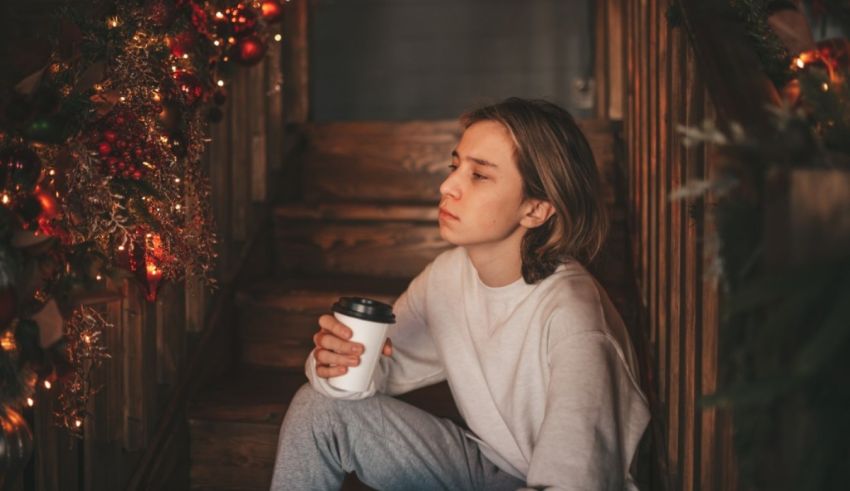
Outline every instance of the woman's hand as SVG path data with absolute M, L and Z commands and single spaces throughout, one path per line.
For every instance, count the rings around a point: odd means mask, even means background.
M 348 367 L 360 365 L 360 356 L 364 350 L 364 346 L 359 343 L 348 341 L 352 335 L 352 330 L 331 315 L 323 315 L 319 319 L 320 330 L 312 337 L 316 348 L 312 353 L 317 363 L 316 368 L 317 375 L 323 378 L 328 378 L 341 375 L 347 372 Z M 392 344 L 388 338 L 381 352 L 386 356 L 392 356 Z

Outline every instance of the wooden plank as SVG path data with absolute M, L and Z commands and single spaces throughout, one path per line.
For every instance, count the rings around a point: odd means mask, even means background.
M 678 462 L 679 433 L 680 369 L 680 351 L 684 314 L 684 292 L 686 288 L 683 277 L 684 273 L 685 211 L 682 201 L 678 200 L 669 203 L 670 211 L 670 228 L 668 233 L 670 241 L 670 268 L 669 272 L 670 284 L 670 311 L 669 315 L 670 331 L 667 355 L 669 362 L 669 383 L 667 389 L 667 455 L 674 456 Z M 681 29 L 673 29 L 668 39 L 669 53 L 669 64 L 666 76 L 669 87 L 669 138 L 668 142 L 670 177 L 670 189 L 676 189 L 683 184 L 685 158 L 680 135 L 675 130 L 676 125 L 685 124 L 689 80 L 681 75 L 684 70 L 684 58 L 687 54 L 686 40 Z
M 222 109 L 226 115 L 221 122 L 210 127 L 211 144 L 208 146 L 205 158 L 207 162 L 210 176 L 212 207 L 219 241 L 217 245 L 219 272 L 225 271 L 231 260 L 230 245 L 232 241 L 231 226 L 231 215 L 230 211 L 232 198 L 231 179 L 231 171 L 232 151 L 230 135 L 233 127 L 232 120 L 232 114 L 233 102 L 231 93 Z M 202 323 L 202 318 L 198 315 L 203 312 L 196 291 L 192 291 L 187 297 L 187 329 L 191 332 L 196 332 Z M 190 283 L 189 288 L 195 289 L 195 285 Z
M 305 123 L 309 118 L 309 46 L 308 42 L 309 10 L 309 0 L 293 0 L 284 4 L 284 29 L 285 35 L 283 39 L 283 70 L 285 78 L 283 88 L 283 109 L 286 123 Z
M 104 365 L 104 383 L 103 396 L 106 400 L 103 410 L 106 412 L 107 418 L 104 424 L 102 439 L 106 441 L 124 442 L 124 421 L 123 417 L 124 399 L 124 374 L 123 351 L 125 330 L 122 325 L 123 313 L 127 300 L 122 296 L 118 301 L 107 303 L 105 320 L 114 326 L 103 334 L 111 357 Z
M 124 448 L 130 452 L 144 448 L 149 430 L 147 425 L 151 400 L 146 382 L 148 374 L 147 365 L 153 361 L 146 357 L 147 325 L 145 301 L 137 288 L 128 281 L 124 281 L 124 292 L 126 301 L 122 313 L 121 325 L 125 332 L 123 349 L 124 377 L 123 426 Z
M 161 289 L 155 304 L 156 326 L 156 339 L 157 353 L 156 362 L 157 382 L 173 387 L 177 384 L 185 362 L 185 314 L 186 310 L 185 301 L 185 282 L 177 283 L 166 283 Z
M 452 151 L 460 137 L 461 127 L 456 121 L 435 122 L 379 123 L 331 123 L 311 126 L 308 130 L 308 146 L 304 162 L 304 195 L 310 201 L 336 199 L 380 201 L 435 202 L 439 200 L 439 185 L 446 177 Z
M 362 224 L 343 222 L 326 224 L 297 221 L 282 222 L 276 227 L 277 261 L 278 271 L 282 273 L 297 272 L 316 274 L 328 272 L 396 277 L 413 277 L 442 251 L 450 246 L 440 236 L 438 228 L 432 225 L 423 225 L 412 223 L 366 223 Z M 382 258 L 380 262 L 375 261 L 376 256 Z
M 267 164 L 270 171 L 279 171 L 283 166 L 284 140 L 283 136 L 285 132 L 284 125 L 283 100 L 283 89 L 284 77 L 282 65 L 283 61 L 283 42 L 271 42 L 268 50 L 269 52 L 264 63 L 264 80 L 266 132 L 266 150 Z M 282 24 L 270 26 L 269 34 L 273 37 L 277 35 L 284 36 Z
M 266 115 L 267 93 L 265 71 L 267 62 L 263 61 L 262 63 L 246 70 L 247 81 L 246 86 L 248 96 L 247 107 L 249 116 L 247 130 L 249 136 L 250 168 L 250 201 L 255 202 L 264 202 L 267 197 L 268 165 L 266 152 L 267 148 L 267 126 Z
M 659 298 L 660 280 L 659 276 L 660 244 L 658 221 L 660 194 L 659 185 L 660 167 L 661 163 L 658 157 L 659 124 L 658 77 L 658 44 L 657 33 L 658 21 L 657 16 L 658 0 L 649 0 L 646 9 L 648 37 L 648 69 L 646 85 L 648 92 L 648 160 L 649 164 L 648 181 L 648 240 L 647 244 L 648 258 L 648 309 L 653 328 L 656 332 L 658 359 L 659 392 L 664 394 L 667 378 L 667 361 L 665 356 L 667 339 L 667 332 L 659 321 Z
M 609 66 L 609 45 L 610 34 L 608 28 L 608 1 L 604 0 L 596 3 L 594 11 L 594 69 L 595 93 L 595 114 L 597 118 L 605 118 L 608 112 L 609 100 L 609 94 L 611 82 L 609 78 L 610 69 Z
M 230 226 L 231 237 L 233 241 L 240 242 L 246 240 L 249 228 L 250 187 L 251 143 L 251 135 L 246 129 L 250 127 L 250 119 L 255 116 L 247 111 L 252 95 L 249 91 L 248 84 L 248 73 L 244 70 L 238 70 L 230 87 L 232 102 L 230 106 L 231 118 L 231 131 L 229 136 L 231 141 L 230 180 L 231 189 L 230 212 L 231 217 Z
M 640 225 L 641 235 L 640 239 L 641 249 L 641 258 L 639 272 L 641 280 L 640 284 L 642 304 L 648 308 L 650 301 L 649 289 L 651 285 L 650 280 L 649 257 L 650 252 L 649 241 L 649 200 L 651 196 L 649 173 L 649 128 L 652 122 L 649 118 L 649 91 L 645 86 L 649 79 L 647 63 L 642 60 L 648 59 L 648 17 L 647 0 L 641 0 L 638 9 L 637 24 L 639 67 L 638 89 L 640 96 L 639 108 L 640 118 L 639 155 L 641 170 L 640 177 L 641 185 L 639 209 L 641 214 Z M 658 333 L 654 325 L 650 323 L 651 335 L 651 340 L 656 343 Z M 659 376 L 659 383 L 663 384 L 663 377 L 656 366 L 656 372 Z M 659 393 L 664 393 L 660 389 Z
M 703 233 L 701 212 L 704 206 L 702 198 L 689 199 L 689 205 L 692 209 L 688 214 L 686 242 L 685 304 L 685 320 L 681 354 L 682 372 L 682 400 L 680 406 L 681 430 L 682 438 L 679 452 L 680 488 L 684 490 L 694 489 L 694 446 L 699 443 L 695 441 L 696 395 L 696 388 L 699 372 L 696 363 L 696 338 L 701 322 L 700 314 L 702 285 L 702 251 L 701 242 Z M 686 66 L 686 78 L 692 81 L 688 88 L 688 104 L 686 124 L 690 126 L 697 126 L 703 119 L 705 90 L 701 83 L 697 73 L 697 62 L 693 56 L 688 56 Z M 694 146 L 687 151 L 685 162 L 686 181 L 704 178 L 705 155 Z
M 294 204 L 275 207 L 275 218 L 282 219 L 344 220 L 373 221 L 405 221 L 424 222 L 434 224 L 438 221 L 438 208 L 434 206 L 358 203 L 320 203 L 315 205 L 303 204 Z
M 618 0 L 607 0 L 607 26 L 608 38 L 607 42 L 608 52 L 607 60 L 608 72 L 608 82 L 607 86 L 608 102 L 607 118 L 614 120 L 622 120 L 624 116 L 625 95 L 624 60 L 626 38 L 624 34 L 623 3 Z
M 717 390 L 718 374 L 718 338 L 720 322 L 719 317 L 719 272 L 705 275 L 702 293 L 702 327 L 700 335 L 698 351 L 701 376 L 698 381 L 699 387 L 698 394 L 703 395 L 713 394 Z M 698 409 L 700 443 L 696 449 L 698 453 L 698 489 L 717 489 L 719 472 L 717 454 L 717 409 L 712 407 Z M 708 194 L 704 220 L 705 226 L 704 237 L 716 237 L 717 232 L 711 212 L 718 199 L 712 194 Z M 706 151 L 707 179 L 717 178 L 715 168 L 710 164 L 719 160 L 715 147 L 708 147 Z M 711 271 L 716 266 L 712 264 L 713 256 L 707 254 L 704 261 L 703 271 Z M 706 99 L 706 117 L 710 120 L 714 117 L 712 104 Z

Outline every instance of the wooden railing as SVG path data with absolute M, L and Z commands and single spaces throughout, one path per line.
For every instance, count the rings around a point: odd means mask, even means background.
M 713 195 L 671 201 L 669 194 L 691 180 L 712 178 L 718 157 L 705 147 L 684 148 L 679 126 L 697 126 L 707 119 L 716 119 L 721 126 L 734 120 L 756 134 L 767 125 L 766 107 L 777 100 L 776 92 L 765 76 L 727 0 L 606 0 L 599 3 L 597 25 L 597 104 L 599 117 L 623 118 L 632 254 L 643 313 L 640 329 L 646 338 L 653 417 L 652 427 L 654 470 L 648 486 L 652 489 L 737 489 L 731 418 L 725 411 L 699 405 L 700 397 L 714 392 L 718 383 L 718 283 L 712 266 L 706 258 L 714 245 L 711 212 Z

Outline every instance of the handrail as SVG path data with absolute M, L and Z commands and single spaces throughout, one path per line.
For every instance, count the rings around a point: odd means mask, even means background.
M 745 27 L 728 0 L 682 0 L 680 4 L 686 28 L 701 69 L 700 74 L 705 82 L 721 120 L 738 122 L 753 133 L 760 134 L 769 130 L 768 106 L 778 106 L 780 98 L 776 88 L 766 75 L 745 31 Z

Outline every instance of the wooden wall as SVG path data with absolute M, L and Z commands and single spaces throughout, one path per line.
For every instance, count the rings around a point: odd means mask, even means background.
M 668 18 L 675 20 L 680 12 L 671 8 L 672 0 L 607 0 L 600 2 L 596 39 L 598 44 L 597 74 L 606 81 L 599 87 L 597 115 L 615 118 L 622 114 L 625 172 L 630 213 L 629 220 L 633 262 L 642 311 L 641 329 L 647 343 L 648 380 L 652 393 L 655 471 L 651 489 L 736 490 L 731 453 L 731 427 L 725 413 L 699 406 L 700 396 L 712 393 L 717 385 L 718 311 L 718 284 L 706 255 L 714 245 L 711 241 L 710 197 L 670 201 L 669 194 L 690 180 L 710 178 L 716 158 L 703 147 L 684 148 L 677 126 L 695 126 L 714 115 L 714 107 L 704 84 L 702 72 L 684 25 L 672 25 Z

